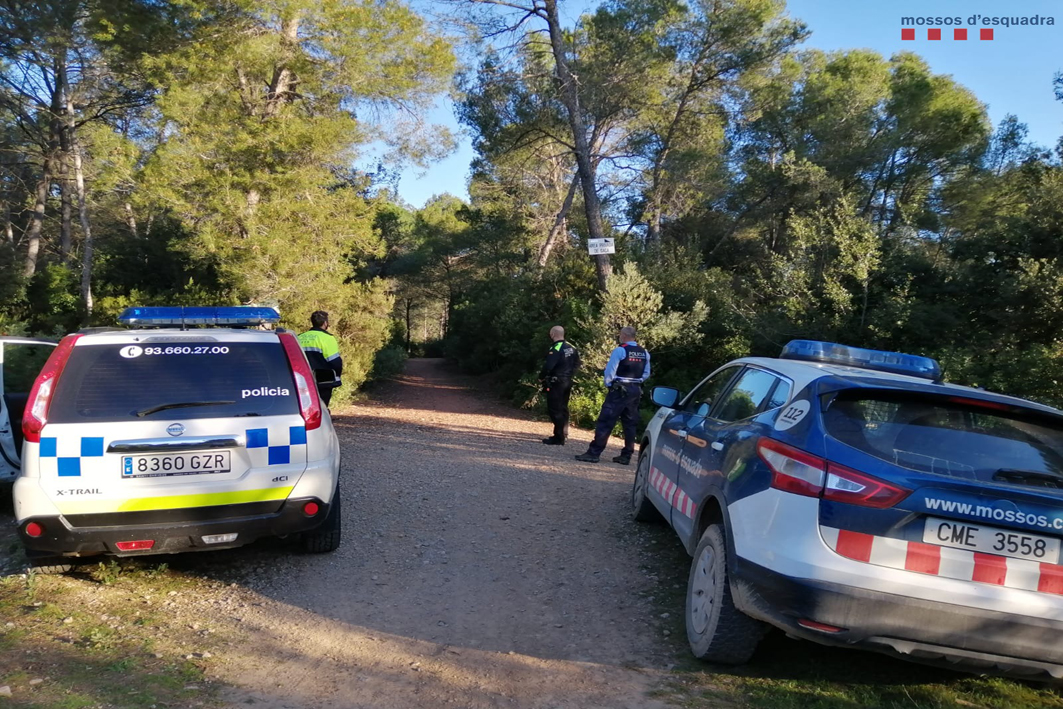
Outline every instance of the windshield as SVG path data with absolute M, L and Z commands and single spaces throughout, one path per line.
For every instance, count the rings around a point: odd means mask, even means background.
M 68 423 L 92 420 L 129 420 L 186 419 L 240 416 L 298 414 L 298 403 L 285 353 L 279 342 L 230 342 L 183 340 L 177 343 L 134 345 L 107 344 L 75 347 L 56 388 L 55 397 L 49 410 L 49 420 L 56 423 Z
M 839 441 L 891 463 L 916 471 L 966 479 L 998 482 L 1063 481 L 1063 426 L 1037 414 L 1025 417 L 950 401 L 940 397 L 917 397 L 900 393 L 865 393 L 858 390 L 840 394 L 830 405 L 824 416 L 826 431 Z

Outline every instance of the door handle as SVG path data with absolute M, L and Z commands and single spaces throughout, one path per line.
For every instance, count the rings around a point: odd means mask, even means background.
M 688 432 L 684 430 L 676 430 L 676 435 L 681 438 L 686 439 L 688 436 Z
M 718 441 L 713 441 L 711 444 L 711 448 L 716 451 L 720 451 L 724 449 L 724 444 Z

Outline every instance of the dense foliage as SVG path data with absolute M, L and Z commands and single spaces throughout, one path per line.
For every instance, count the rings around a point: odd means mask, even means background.
M 451 80 L 455 66 L 452 47 L 404 3 L 375 0 L 281 0 L 265 3 L 236 1 L 58 0 L 53 3 L 7 3 L 0 7 L 0 192 L 5 230 L 0 249 L 0 329 L 61 334 L 83 323 L 113 325 L 116 313 L 128 304 L 254 303 L 278 305 L 288 326 L 305 330 L 312 310 L 327 310 L 344 349 L 347 381 L 357 386 L 369 375 L 379 350 L 391 338 L 389 284 L 378 278 L 358 278 L 361 265 L 384 254 L 385 244 L 374 224 L 389 201 L 368 176 L 351 170 L 352 161 L 370 144 L 388 146 L 390 160 L 427 159 L 450 144 L 446 131 L 421 126 L 424 111 Z
M 471 372 L 491 372 L 524 403 L 537 400 L 536 376 L 551 324 L 564 324 L 588 365 L 574 397 L 577 416 L 592 417 L 603 394 L 596 377 L 619 325 L 635 325 L 654 354 L 655 381 L 685 387 L 731 357 L 775 353 L 789 339 L 806 336 L 940 357 L 950 379 L 1063 405 L 1063 165 L 1060 154 L 1028 143 L 1025 126 L 1013 116 L 992 127 L 978 97 L 910 52 L 887 58 L 866 50 L 826 53 L 802 48 L 809 31 L 776 0 L 607 0 L 572 26 L 561 27 L 554 0 L 453 0 L 435 5 L 481 30 L 470 64 L 457 74 L 458 113 L 476 148 L 467 201 L 443 194 L 417 210 L 401 204 L 372 176 L 351 168 L 372 144 L 388 166 L 432 159 L 452 144 L 447 132 L 424 124 L 424 111 L 456 74 L 454 39 L 397 0 L 229 0 L 82 0 L 2 5 L 0 14 L 0 331 L 61 333 L 84 323 L 111 324 L 118 309 L 130 303 L 266 303 L 279 305 L 289 325 L 299 329 L 312 309 L 330 310 L 355 383 L 399 370 L 406 354 L 446 355 Z M 591 260 L 585 240 L 598 232 L 616 238 L 612 260 Z
M 1024 125 L 1011 116 L 994 129 L 979 99 L 949 77 L 934 74 L 920 57 L 906 52 L 887 59 L 867 50 L 829 53 L 800 50 L 806 31 L 776 0 L 610 0 L 569 30 L 570 62 L 579 78 L 604 212 L 618 245 L 607 293 L 595 288 L 577 192 L 567 190 L 577 171 L 551 71 L 551 58 L 533 33 L 486 57 L 464 77 L 461 113 L 477 148 L 468 205 L 452 205 L 459 227 L 415 248 L 428 251 L 446 242 L 451 266 L 445 275 L 416 274 L 441 287 L 435 294 L 450 315 L 445 335 L 448 353 L 470 371 L 496 371 L 522 401 L 535 400 L 534 378 L 551 324 L 562 323 L 599 372 L 618 325 L 635 325 L 654 354 L 655 381 L 686 388 L 728 359 L 747 354 L 775 355 L 789 339 L 804 337 L 927 354 L 941 358 L 950 379 L 1063 405 L 1060 314 L 1063 234 L 1060 155 L 1027 143 Z M 591 370 L 577 388 L 576 407 L 584 421 L 593 416 L 603 393 Z

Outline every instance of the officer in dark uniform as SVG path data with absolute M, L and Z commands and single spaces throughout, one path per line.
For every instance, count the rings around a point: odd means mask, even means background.
M 609 391 L 596 424 L 595 436 L 586 453 L 576 456 L 579 461 L 597 463 L 606 446 L 610 435 L 618 419 L 622 425 L 625 442 L 620 455 L 613 458 L 613 462 L 628 465 L 633 454 L 639 415 L 638 409 L 642 391 L 641 385 L 650 375 L 650 353 L 635 342 L 636 330 L 631 327 L 623 327 L 618 338 L 619 346 L 613 350 L 604 373 L 604 383 Z
M 564 445 L 568 436 L 569 402 L 572 385 L 572 379 L 580 364 L 580 356 L 576 348 L 564 340 L 565 332 L 563 326 L 555 326 L 549 331 L 553 344 L 547 354 L 544 365 L 540 373 L 540 379 L 546 391 L 546 397 L 549 416 L 553 424 L 553 433 L 551 437 L 542 439 L 542 443 L 548 445 Z

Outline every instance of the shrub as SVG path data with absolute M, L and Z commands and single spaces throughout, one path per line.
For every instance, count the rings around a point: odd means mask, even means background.
M 376 352 L 372 369 L 369 376 L 370 380 L 378 381 L 396 376 L 402 373 L 407 359 L 407 354 L 401 346 L 389 345 Z

